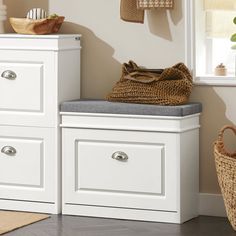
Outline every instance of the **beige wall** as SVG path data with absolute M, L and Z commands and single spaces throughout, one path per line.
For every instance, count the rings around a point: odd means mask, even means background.
M 64 1 L 50 0 L 49 4 L 50 10 L 66 16 L 66 20 L 74 23 L 67 23 L 63 28 L 63 32 L 77 32 L 83 34 L 82 43 L 82 96 L 88 98 L 102 98 L 110 91 L 113 84 L 119 79 L 122 63 L 131 59 L 135 60 L 139 64 L 145 65 L 151 67 L 160 67 L 172 65 L 175 62 L 184 60 L 184 32 L 183 34 L 184 26 L 182 6 L 182 1 L 176 1 L 176 6 L 175 10 L 169 12 L 163 11 L 151 11 L 148 15 L 144 25 L 128 23 L 121 21 L 119 17 L 119 0 L 101 0 L 97 1 L 79 0 L 68 0 Z
M 146 16 L 145 25 L 128 23 L 124 22 L 119 19 L 119 0 L 101 0 L 97 1 L 79 0 L 68 0 L 64 1 L 52 0 L 37 0 L 8 0 L 7 2 L 10 8 L 10 13 L 17 15 L 24 15 L 27 8 L 35 6 L 43 6 L 50 9 L 51 13 L 57 13 L 66 16 L 67 22 L 64 26 L 62 32 L 82 34 L 82 96 L 85 98 L 104 98 L 111 89 L 113 84 L 119 79 L 122 63 L 131 59 L 142 65 L 159 68 L 169 66 L 185 59 L 185 39 L 184 8 L 182 0 L 176 0 L 175 10 L 167 11 L 150 10 Z M 219 193 L 216 177 L 212 149 L 213 142 L 217 135 L 217 130 L 225 124 L 229 124 L 236 123 L 236 117 L 235 100 L 236 88 L 230 88 L 196 87 L 190 100 L 203 102 L 204 110 L 201 119 L 202 124 L 200 141 L 201 145 L 200 150 L 201 157 L 200 164 L 200 192 Z
M 235 100 L 236 88 L 224 87 L 199 86 L 195 88 L 191 98 L 192 101 L 198 101 L 202 102 L 203 106 L 203 112 L 201 118 L 200 146 L 200 191 L 207 193 L 219 193 L 220 191 L 218 185 L 216 176 L 214 160 L 213 151 L 213 144 L 217 137 L 219 129 L 226 124 L 232 125 L 236 125 L 236 117 Z M 226 142 L 228 146 L 229 150 L 233 151 L 233 146 L 236 147 L 235 143 L 236 139 L 232 135 L 227 133 L 226 136 Z

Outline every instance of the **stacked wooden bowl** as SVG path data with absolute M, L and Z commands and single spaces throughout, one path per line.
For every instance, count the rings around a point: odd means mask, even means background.
M 47 18 L 43 19 L 35 20 L 24 18 L 10 18 L 10 22 L 15 32 L 19 33 L 20 34 L 34 34 L 38 35 L 43 34 L 48 34 L 57 33 L 59 30 L 65 18 L 66 17 L 60 16 L 59 17 L 52 19 Z
M 27 18 L 10 18 L 10 23 L 14 30 L 16 32 L 20 34 L 37 34 L 35 35 L 48 34 L 57 33 L 59 30 L 65 18 L 64 16 L 59 16 L 55 14 L 51 15 L 47 18 L 47 12 L 40 8 L 32 8 L 27 14 Z

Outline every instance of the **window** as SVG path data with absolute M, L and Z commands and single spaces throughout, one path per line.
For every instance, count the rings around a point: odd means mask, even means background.
M 230 39 L 232 34 L 236 32 L 236 26 L 233 22 L 234 17 L 236 17 L 236 0 L 192 0 L 193 15 L 194 35 L 195 43 L 194 48 L 195 74 L 197 83 L 223 85 L 236 85 L 235 66 L 236 50 L 232 50 L 231 48 L 233 44 Z M 214 69 L 221 64 L 224 64 L 227 69 L 227 73 L 226 76 L 217 76 Z

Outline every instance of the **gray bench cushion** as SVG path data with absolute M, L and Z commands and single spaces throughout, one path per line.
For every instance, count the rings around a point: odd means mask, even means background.
M 78 100 L 76 101 L 71 101 L 65 102 L 61 104 L 61 111 L 64 112 L 92 113 L 120 114 L 142 115 L 161 116 L 176 116 L 180 117 L 194 114 L 202 112 L 202 105 L 199 103 L 190 103 L 185 105 L 173 106 L 168 106 L 150 105 L 140 104 L 122 103 L 110 102 L 102 100 Z

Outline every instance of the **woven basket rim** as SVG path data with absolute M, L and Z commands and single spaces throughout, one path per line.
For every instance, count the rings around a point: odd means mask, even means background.
M 214 152 L 216 153 L 215 158 L 216 158 L 220 156 L 223 158 L 230 160 L 236 161 L 236 157 L 231 157 L 227 155 L 220 152 L 218 147 L 217 144 L 218 143 L 214 144 Z M 219 156 L 216 156 L 217 155 Z
M 225 148 L 224 144 L 222 140 L 218 140 L 214 142 L 214 149 L 217 149 L 218 154 L 222 155 L 226 157 L 228 157 L 232 159 L 235 159 L 236 161 L 236 154 L 234 153 L 230 153 L 229 151 L 225 150 Z M 223 143 L 223 147 L 222 145 Z M 223 153 L 222 151 L 223 149 Z
M 231 129 L 236 135 L 236 130 L 233 126 L 225 125 L 220 131 L 218 136 L 218 140 L 214 142 L 214 158 L 216 170 L 218 181 L 222 194 L 224 200 L 224 204 L 226 209 L 227 215 L 233 229 L 236 230 L 236 177 L 236 152 L 231 153 L 225 148 L 224 141 L 224 134 L 225 130 Z

